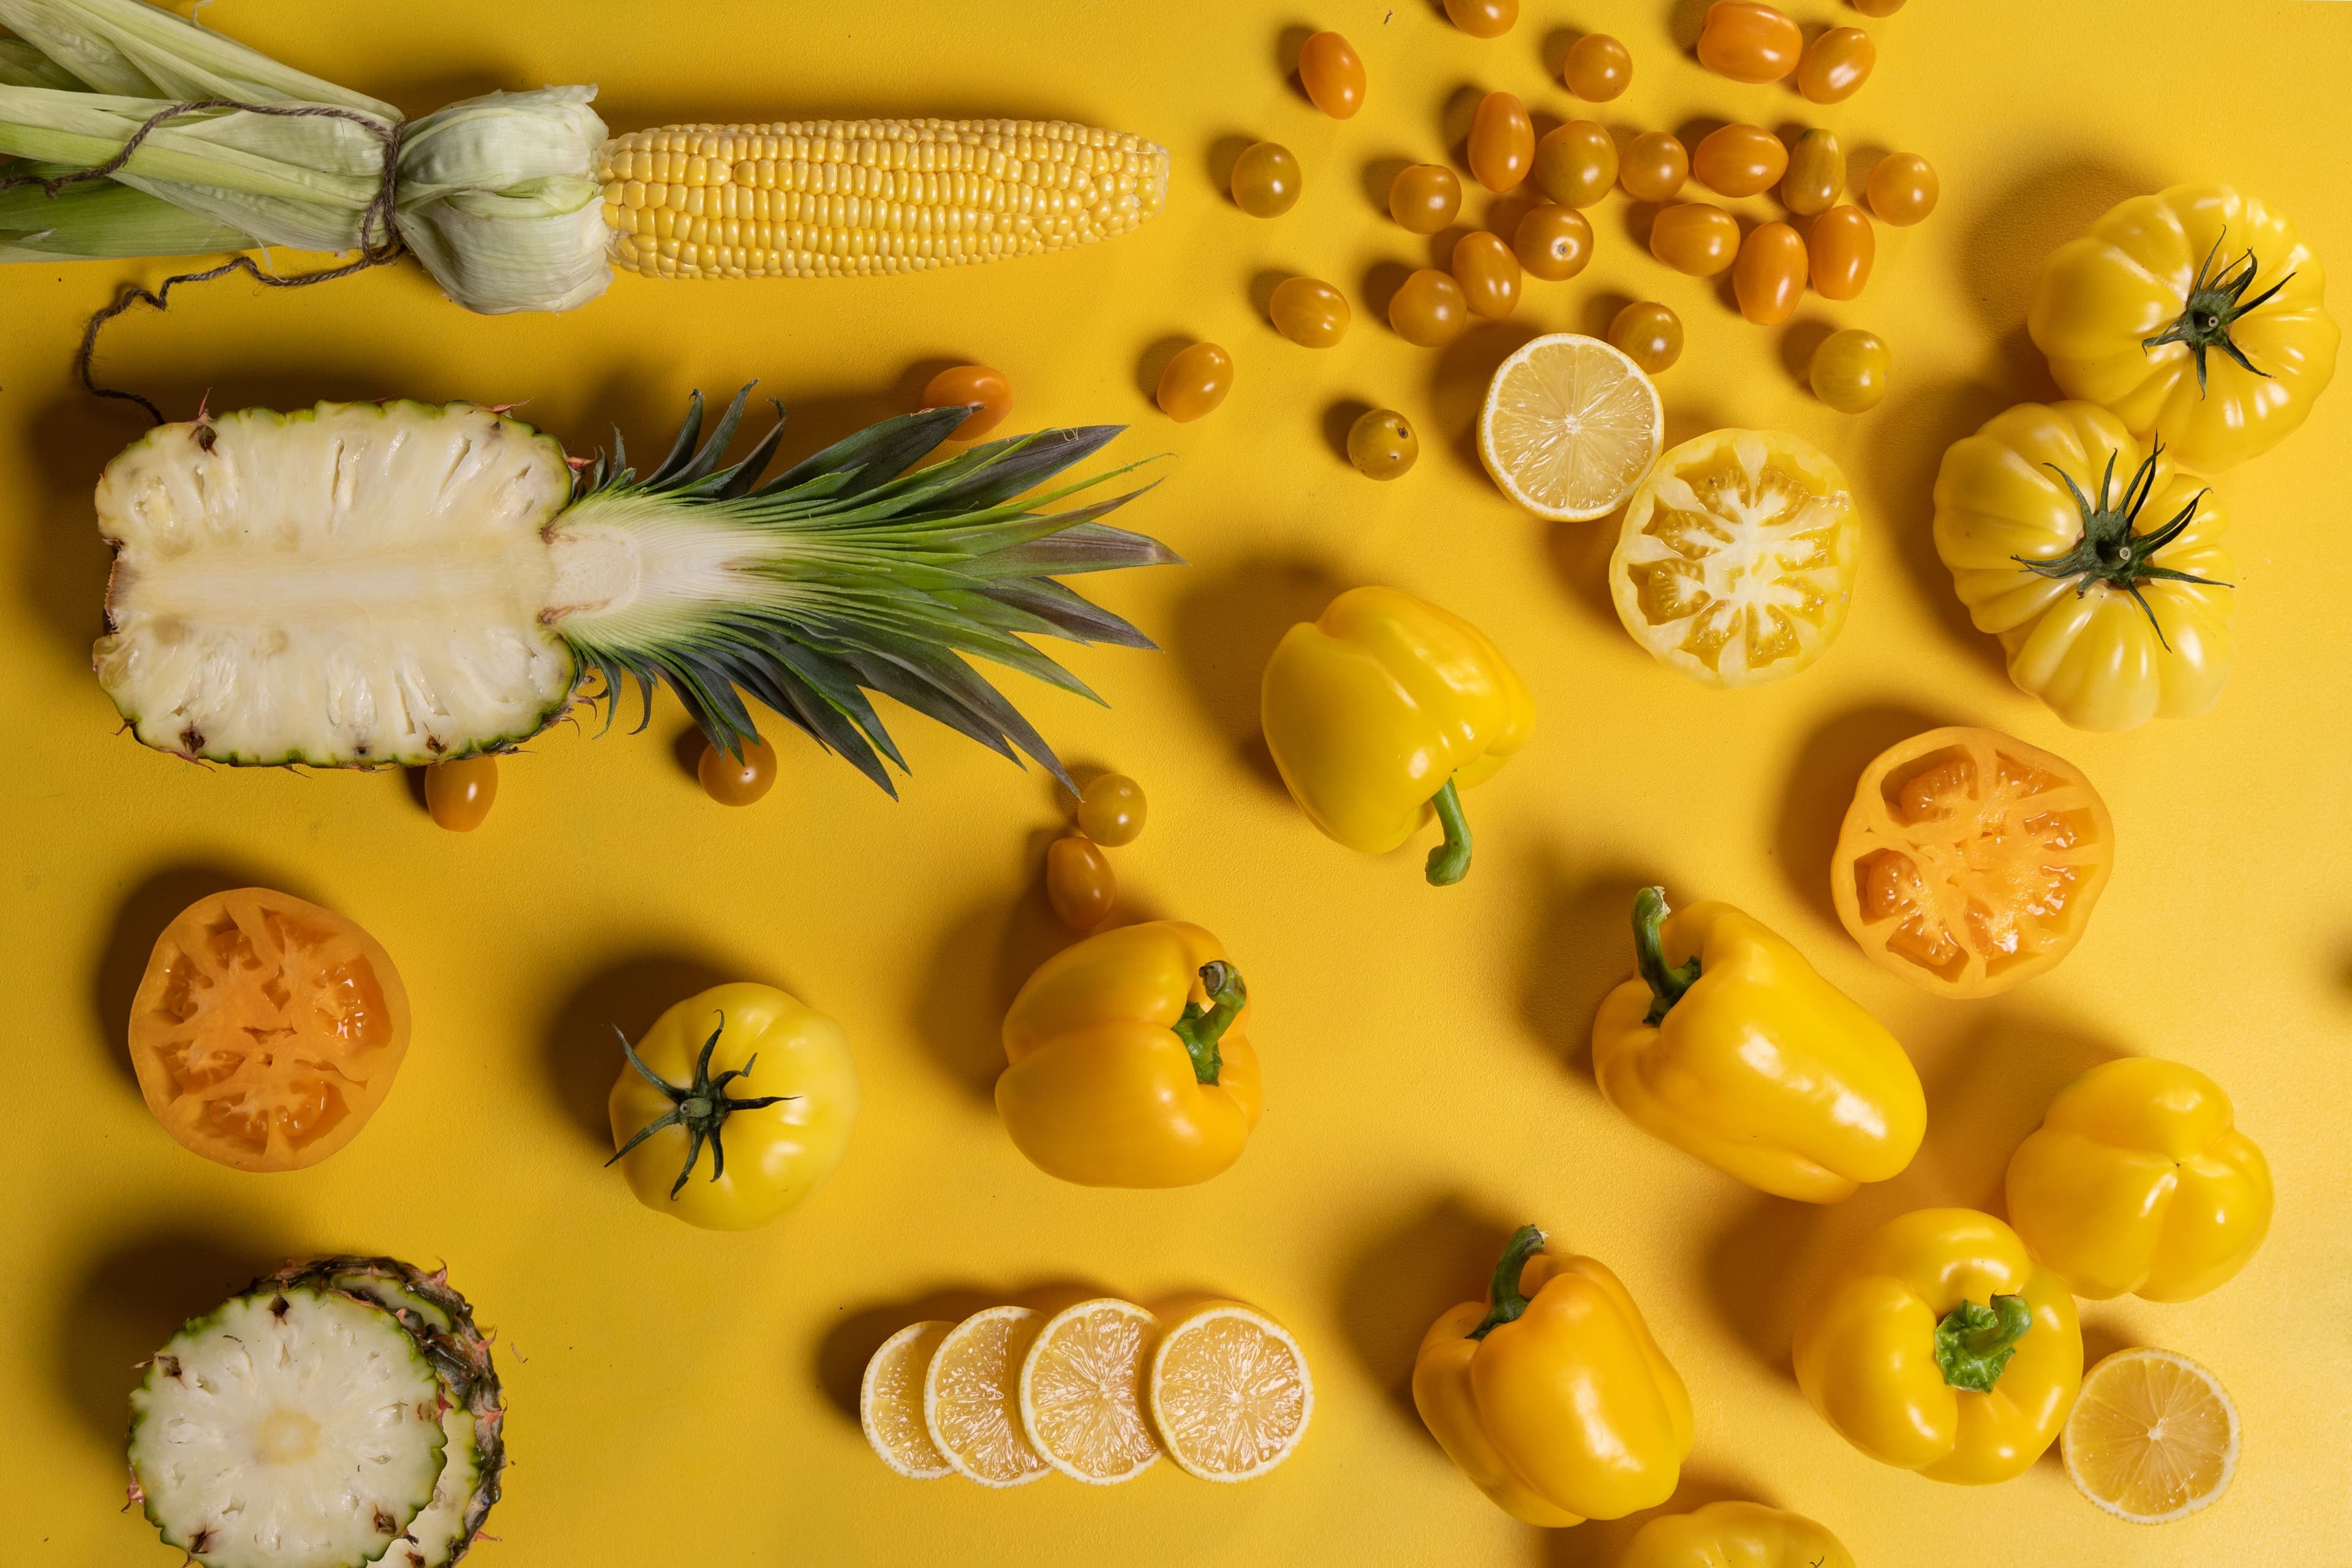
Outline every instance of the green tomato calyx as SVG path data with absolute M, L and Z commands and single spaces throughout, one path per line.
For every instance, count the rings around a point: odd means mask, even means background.
M 731 1113 L 761 1109 L 799 1098 L 791 1094 L 751 1099 L 732 1099 L 725 1091 L 735 1079 L 747 1078 L 756 1066 L 756 1053 L 741 1069 L 730 1069 L 713 1078 L 709 1070 L 712 1054 L 724 1028 L 724 1013 L 700 1051 L 691 1083 L 684 1088 L 667 1082 L 646 1065 L 616 1026 L 614 1029 L 629 1066 L 669 1100 L 672 1109 L 636 1131 L 605 1163 L 609 1167 L 658 1130 L 675 1125 L 686 1129 L 690 1140 L 686 1160 L 668 1196 L 675 1201 L 697 1164 L 707 1140 L 714 1161 L 709 1181 L 718 1182 L 724 1170 L 723 1125 Z
M 2260 269 L 2252 249 L 2217 274 L 2212 270 L 2223 240 L 2219 235 L 2201 266 L 2180 316 L 2165 332 L 2143 340 L 2143 349 L 2150 350 L 2175 342 L 2188 345 L 2194 361 L 2201 397 L 2207 387 L 2207 352 L 2217 348 L 2251 374 L 2269 379 L 2269 374 L 2255 368 L 2231 337 L 2232 324 L 2275 296 L 2294 275 L 2291 273 L 2250 300 L 2242 298 Z
M 2021 1295 L 1994 1295 L 1986 1305 L 1964 1300 L 1939 1321 L 1935 1331 L 1935 1355 L 1947 1384 L 1968 1392 L 1989 1393 L 1993 1389 L 2032 1323 L 2032 1309 Z
M 2175 542 L 2188 527 L 2209 491 L 2200 490 L 2170 520 L 2153 531 L 2138 531 L 2136 524 L 2151 494 L 2163 446 L 2159 438 L 2118 498 L 2112 489 L 2117 453 L 2110 451 L 2095 502 L 2058 464 L 2045 464 L 2063 483 L 2079 509 L 2082 532 L 2074 551 L 2048 561 L 2012 556 L 2026 570 L 2050 578 L 2073 581 L 2078 599 L 2095 584 L 2104 584 L 2129 595 L 2147 616 L 2163 647 L 2169 651 L 2161 626 L 2140 587 L 2150 580 L 2175 581 L 2221 588 L 2234 585 L 2154 563 L 2154 557 Z

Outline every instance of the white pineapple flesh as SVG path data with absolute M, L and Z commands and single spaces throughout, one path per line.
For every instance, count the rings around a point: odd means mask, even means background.
M 432 1500 L 445 1466 L 442 1392 L 432 1364 L 414 1337 L 383 1308 L 336 1292 L 289 1287 L 241 1296 L 184 1328 L 153 1360 L 132 1398 L 131 1467 L 147 1513 L 167 1542 L 206 1568 L 358 1568 L 382 1558 Z

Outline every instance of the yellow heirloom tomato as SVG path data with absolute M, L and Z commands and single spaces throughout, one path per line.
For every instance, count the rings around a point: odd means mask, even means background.
M 1799 1319 L 1792 1348 L 1800 1389 L 1833 1428 L 1870 1458 L 1943 1481 L 1975 1485 L 2007 1480 L 2027 1470 L 2057 1437 L 2081 1383 L 2084 1353 L 2074 1300 L 2058 1274 L 2034 1261 L 2016 1232 L 1988 1214 L 1956 1208 L 1918 1210 L 1892 1221 L 1867 1239 Z
M 626 1064 L 610 1093 L 608 1110 L 618 1163 L 641 1203 L 706 1229 L 743 1230 L 769 1223 L 803 1200 L 838 1167 L 859 1105 L 858 1086 L 846 1039 L 837 1024 L 772 986 L 738 982 L 711 988 L 668 1008 L 636 1046 L 622 1040 Z M 697 1174 L 707 1144 L 709 1176 Z
M 1090 938 L 1047 959 L 1021 988 L 1003 1020 L 1003 1040 L 1009 1065 L 995 1085 L 995 1104 L 1016 1147 L 1039 1168 L 1066 1181 L 1092 1185 L 1148 1188 L 1186 1185 L 1208 1180 L 1236 1162 L 1264 1105 L 1257 1057 L 1240 1026 L 1248 1002 L 1244 983 L 1213 935 L 1194 924 L 1161 921 L 1120 928 Z
M 2125 731 L 2152 718 L 2201 715 L 2218 701 L 2233 665 L 2234 564 L 2219 542 L 2227 520 L 2205 485 L 2175 470 L 2168 447 L 2143 452 L 2116 416 L 2088 402 L 2013 406 L 1947 450 L 1935 488 L 1936 546 L 1977 626 L 2001 637 L 2013 683 L 2047 703 L 2068 725 L 2093 731 Z
M 1855 1568 L 1852 1554 L 1826 1528 L 1801 1515 L 1748 1501 L 1727 1500 L 1708 1504 L 1688 1514 L 1664 1516 L 1649 1521 L 1634 1537 L 1614 1568 Z
M 1422 1342 L 1412 1377 L 1413 1402 L 1432 1434 L 1461 1469 L 1501 1508 L 1529 1524 L 1562 1528 L 1589 1518 L 1613 1519 L 1664 1502 L 1673 1493 L 1693 1443 L 1693 1411 L 1687 1390 L 1650 1334 L 1639 1309 L 1613 1273 L 1593 1258 L 1550 1250 L 1540 1229 L 1527 1225 L 1513 1236 L 1493 1278 L 1489 1302 L 1466 1302 L 1442 1315 Z
M 2203 1295 L 2236 1275 L 2265 1239 L 2273 1214 L 2274 1188 L 2260 1148 L 2234 1127 L 2230 1099 L 2211 1079 L 2186 1065 L 2153 1058 L 2125 1058 L 2095 1068 L 2057 1095 L 2042 1126 L 2018 1148 L 2007 1171 L 2007 1201 L 2011 1223 L 2032 1249 L 2080 1296 L 2099 1300 L 2130 1293 L 2156 1301 L 2181 1301 Z
M 2159 434 L 2187 468 L 2210 474 L 2267 450 L 2301 425 L 2333 374 L 2340 333 L 2323 307 L 2324 268 L 2284 214 L 2225 184 L 2188 184 L 2126 201 L 2050 258 L 2030 309 L 2028 329 L 2065 393 L 2110 408 L 2142 440 Z
M 1637 895 L 1633 918 L 1639 974 L 1607 995 L 1593 1026 L 1593 1069 L 1605 1099 L 1643 1129 L 1764 1192 L 1809 1202 L 1832 1203 L 1851 1195 L 1861 1183 L 1887 1180 L 1907 1166 L 1925 1135 L 1926 1110 L 1921 1082 L 1899 1043 L 1864 1010 L 1821 977 L 1797 950 L 1759 922 L 1727 904 L 1707 901 L 1668 915 L 1663 888 L 1650 888 Z

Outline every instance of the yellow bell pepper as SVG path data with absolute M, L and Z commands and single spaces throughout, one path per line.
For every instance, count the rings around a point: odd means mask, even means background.
M 1118 929 L 1093 936 L 1048 959 L 1020 989 L 1003 1023 L 1003 1039 L 1009 1064 L 994 1089 L 999 1112 L 1017 1148 L 1038 1167 L 1066 1181 L 1101 1186 L 1170 1187 L 1206 1181 L 1235 1163 L 1262 1110 L 1258 1058 L 1239 1026 L 1246 1009 L 1246 987 L 1213 934 L 1193 924 L 1163 921 Z
M 1864 1009 L 1822 978 L 1790 943 L 1727 903 L 1706 902 L 1668 915 L 1663 888 L 1638 894 L 1633 916 L 1639 976 L 1611 992 L 1595 1019 L 1591 1044 L 1594 1072 L 1604 1098 L 1641 1128 L 1762 1191 L 1802 1201 L 1830 1204 L 1900 1173 L 1916 1153 L 1927 1124 L 1923 1086 L 1899 1043 Z
M 2017 1149 L 2007 1172 L 2010 1220 L 2032 1251 L 2082 1297 L 2098 1300 L 2130 1293 L 2156 1301 L 2179 1302 L 2202 1295 L 2231 1279 L 2258 1250 L 2268 1231 L 2274 1201 L 2271 1173 L 2259 1148 L 2234 1127 L 2230 1099 L 2210 1078 L 2182 1064 L 2150 1058 L 2126 1058 L 2095 1068 L 2057 1095 L 2042 1126 Z
M 2058 1436 L 2082 1380 L 2083 1349 L 2074 1300 L 2054 1271 L 2035 1263 L 2014 1230 L 1977 1210 L 1949 1208 L 1915 1211 L 1888 1223 L 1865 1241 L 1799 1321 L 1792 1352 L 1799 1385 L 1810 1402 L 1848 1441 L 1874 1458 L 1943 1481 L 1977 1485 L 2010 1479 L 2030 1467 Z
M 1428 857 L 1426 876 L 1434 886 L 1458 882 L 1469 868 L 1473 844 L 1457 794 L 1491 777 L 1527 740 L 1533 723 L 1532 700 L 1518 675 L 1482 632 L 1448 612 L 1394 589 L 1364 586 L 1339 595 L 1317 622 L 1296 624 L 1278 645 L 1264 674 L 1261 696 L 1262 724 L 1270 752 L 1291 795 L 1320 830 L 1350 848 L 1381 855 L 1400 847 L 1435 810 L 1446 840 Z
M 1690 1513 L 1653 1518 L 1635 1535 L 1614 1568 L 1855 1568 L 1852 1554 L 1826 1528 L 1801 1515 L 1748 1501 L 1727 1500 L 1706 1505 Z
M 1597 1259 L 1548 1249 L 1542 1231 L 1529 1225 L 1513 1235 L 1493 1278 L 1490 1303 L 1465 1302 L 1440 1317 L 1420 1346 L 1412 1379 L 1413 1400 L 1425 1424 L 1455 1464 L 1498 1505 L 1525 1522 L 1551 1528 L 1622 1516 L 1664 1503 L 1673 1493 L 1693 1443 L 1693 1411 L 1684 1382 L 1663 1355 L 1623 1284 Z

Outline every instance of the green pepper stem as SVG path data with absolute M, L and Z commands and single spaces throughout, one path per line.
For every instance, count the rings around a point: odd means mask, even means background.
M 1987 1306 L 1964 1300 L 1938 1322 L 1935 1335 L 1935 1353 L 1948 1385 L 1978 1393 L 1991 1392 L 2032 1322 L 2032 1309 L 2021 1295 L 1994 1295 Z
M 1430 851 L 1426 863 L 1426 879 L 1432 886 L 1449 886 L 1460 882 L 1466 875 L 1472 860 L 1473 841 L 1454 780 L 1450 777 L 1431 801 L 1444 831 L 1444 843 Z
M 1534 1225 L 1525 1225 L 1511 1237 L 1495 1271 L 1490 1287 L 1490 1307 L 1485 1318 L 1466 1337 L 1481 1341 L 1494 1329 L 1515 1321 L 1526 1310 L 1529 1301 L 1519 1286 L 1526 1263 L 1547 1243 L 1545 1234 Z
M 1680 967 L 1668 967 L 1663 953 L 1662 925 L 1669 911 L 1664 887 L 1654 886 L 1641 889 L 1633 902 L 1633 923 L 1639 973 L 1654 993 L 1654 1002 L 1645 1017 L 1645 1024 L 1655 1026 L 1701 975 L 1701 963 L 1696 953 Z
M 1217 1086 L 1223 1063 L 1218 1042 L 1247 1003 L 1246 988 L 1239 971 L 1221 959 L 1203 965 L 1197 973 L 1213 1005 L 1206 1008 L 1190 1000 L 1173 1029 L 1190 1054 L 1198 1083 Z

